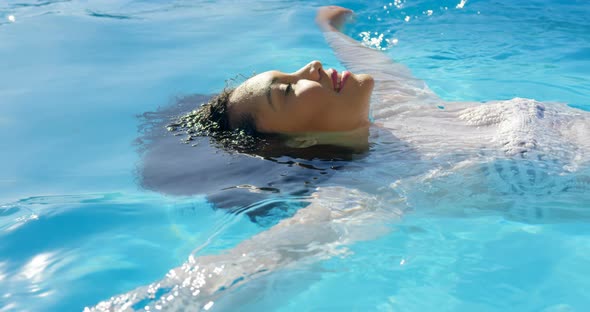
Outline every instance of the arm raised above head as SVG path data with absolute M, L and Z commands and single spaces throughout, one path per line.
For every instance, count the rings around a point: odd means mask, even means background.
M 319 9 L 316 18 L 316 22 L 320 28 L 324 31 L 332 31 L 336 32 L 340 31 L 347 17 L 351 16 L 353 12 L 352 10 L 337 6 L 326 6 Z
M 341 32 L 347 18 L 354 14 L 351 10 L 336 6 L 328 6 L 319 8 L 316 17 L 316 22 L 324 34 L 326 40 L 342 64 L 353 73 L 364 73 L 372 75 L 377 83 L 373 93 L 380 102 L 386 101 L 387 105 L 418 100 L 424 103 L 440 100 L 429 88 L 425 82 L 414 77 L 407 67 L 394 61 L 384 52 L 366 47 L 359 42 Z
M 339 6 L 326 6 L 319 9 L 316 16 L 316 23 L 324 33 L 327 43 L 331 46 L 339 60 L 350 70 L 360 73 L 376 74 L 381 69 L 378 65 L 390 66 L 394 64 L 390 58 L 382 52 L 365 47 L 359 42 L 342 33 L 341 31 L 346 21 L 353 13 L 353 11 Z M 405 74 L 410 75 L 408 70 L 404 67 Z

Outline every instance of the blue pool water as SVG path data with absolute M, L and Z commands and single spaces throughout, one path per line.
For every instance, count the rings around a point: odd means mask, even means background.
M 0 275 L 0 311 L 75 311 L 161 279 L 169 270 L 182 264 L 192 253 L 196 256 L 220 254 L 293 214 L 317 185 L 353 186 L 366 183 L 365 191 L 390 186 L 390 171 L 365 168 L 393 168 L 384 150 L 387 142 L 376 142 L 367 156 L 348 162 L 305 161 L 284 157 L 264 161 L 218 151 L 204 143 L 183 154 L 181 163 L 149 162 L 144 126 L 153 124 L 147 112 L 164 111 L 180 97 L 194 94 L 197 101 L 224 88 L 226 79 L 273 69 L 291 71 L 316 58 L 327 67 L 342 68 L 312 21 L 319 2 L 274 0 L 258 1 L 56 1 L 10 0 L 0 3 Z M 546 202 L 548 198 L 529 193 L 518 211 L 477 209 L 470 200 L 449 194 L 440 205 L 419 198 L 400 219 L 386 221 L 384 232 L 370 226 L 365 229 L 372 238 L 345 245 L 345 254 L 285 268 L 238 286 L 217 297 L 211 311 L 279 311 L 584 311 L 590 302 L 590 206 L 587 194 L 559 202 L 559 212 Z M 357 12 L 356 21 L 345 32 L 374 46 L 405 65 L 445 100 L 492 100 L 522 97 L 562 102 L 590 112 L 590 4 L 586 1 L 475 1 L 382 1 L 337 1 Z M 227 188 L 248 183 L 270 188 L 257 193 Z M 206 182 L 200 178 L 206 168 L 216 175 Z

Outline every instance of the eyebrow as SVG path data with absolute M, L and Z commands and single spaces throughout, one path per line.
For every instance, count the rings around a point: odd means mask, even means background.
M 266 93 L 267 99 L 269 104 L 273 110 L 277 110 L 276 109 L 272 101 L 271 90 L 272 92 L 272 86 L 278 81 L 278 77 L 274 77 L 270 82 L 267 88 Z

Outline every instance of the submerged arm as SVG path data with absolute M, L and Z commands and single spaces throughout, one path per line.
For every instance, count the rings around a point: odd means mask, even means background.
M 401 217 L 404 202 L 396 198 L 387 202 L 382 206 L 376 197 L 356 190 L 337 187 L 319 189 L 312 197 L 308 206 L 299 210 L 293 217 L 283 220 L 271 228 L 256 235 L 221 254 L 196 257 L 191 256 L 187 262 L 172 270 L 161 280 L 107 300 L 84 311 L 131 311 L 149 306 L 151 311 L 162 309 L 170 311 L 183 311 L 188 307 L 196 312 L 202 307 L 208 311 L 209 302 L 217 301 L 229 289 L 234 289 L 247 282 L 281 269 L 315 262 L 347 253 L 346 246 L 356 241 L 372 239 L 383 235 L 390 230 L 386 224 Z

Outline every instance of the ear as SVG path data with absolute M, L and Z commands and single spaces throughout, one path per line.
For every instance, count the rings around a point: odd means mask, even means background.
M 286 146 L 294 148 L 307 148 L 315 145 L 318 144 L 317 138 L 309 136 L 305 136 L 307 137 L 297 137 L 289 138 L 285 143 Z

